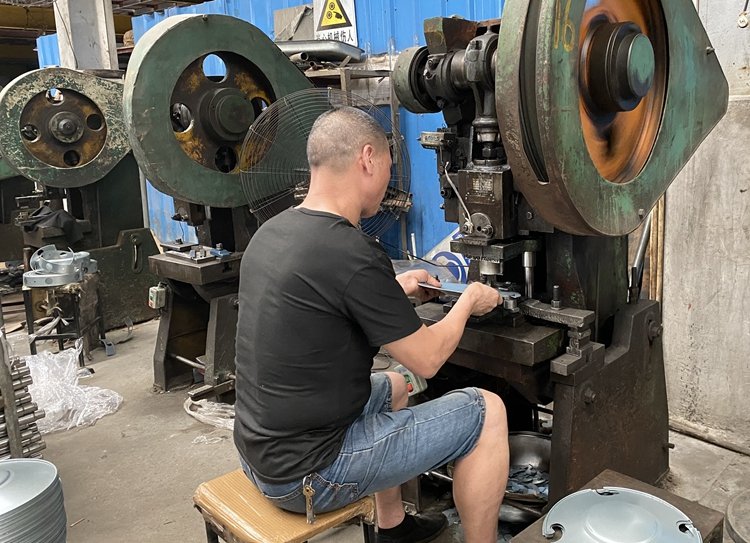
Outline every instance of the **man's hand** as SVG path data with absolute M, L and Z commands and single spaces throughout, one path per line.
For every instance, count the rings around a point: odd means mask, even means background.
M 441 283 L 426 271 L 427 270 L 410 270 L 396 276 L 396 279 L 399 283 L 407 296 L 418 298 L 422 303 L 438 296 L 439 292 L 422 288 L 419 283 L 426 283 L 440 288 Z
M 502 301 L 501 293 L 496 289 L 481 283 L 476 282 L 469 285 L 461 297 L 468 296 L 472 302 L 472 309 L 471 314 L 475 316 L 480 316 L 488 313 L 497 307 Z

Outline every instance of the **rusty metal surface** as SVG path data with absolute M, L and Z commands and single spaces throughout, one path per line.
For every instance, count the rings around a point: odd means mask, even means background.
M 182 200 L 219 207 L 236 207 L 246 203 L 239 179 L 239 151 L 245 132 L 240 125 L 252 120 L 264 105 L 297 90 L 313 85 L 260 30 L 245 21 L 222 15 L 171 16 L 150 29 L 135 46 L 125 80 L 123 103 L 130 141 L 139 164 L 149 179 L 159 190 Z M 226 78 L 207 77 L 201 69 L 203 61 L 210 53 L 221 57 L 227 69 Z M 191 114 L 175 120 L 173 112 L 184 112 L 183 105 Z
M 639 16 L 656 42 L 654 48 L 657 74 L 664 70 L 664 57 L 660 55 L 659 37 L 668 36 L 666 92 L 662 110 L 657 103 L 661 84 L 657 76 L 654 86 L 655 99 L 643 101 L 642 108 L 649 109 L 647 127 L 636 145 L 626 135 L 635 129 L 636 120 L 624 122 L 625 132 L 617 136 L 618 145 L 613 158 L 599 144 L 605 140 L 611 143 L 604 126 L 586 128 L 581 115 L 581 37 L 586 28 L 586 2 L 582 0 L 520 0 L 506 5 L 499 38 L 496 77 L 496 103 L 503 141 L 516 183 L 533 208 L 557 228 L 570 233 L 585 235 L 623 235 L 635 229 L 726 110 L 728 91 L 726 80 L 691 1 L 660 2 L 666 29 L 658 27 L 655 3 L 637 2 L 641 9 L 623 7 L 626 3 L 604 3 L 611 18 Z M 626 181 L 632 173 L 638 173 L 626 183 L 614 183 L 605 179 L 596 164 L 616 181 Z M 649 155 L 650 139 L 657 124 L 658 132 Z M 636 118 L 643 114 L 636 109 L 624 116 Z M 646 160 L 641 172 L 636 172 L 645 156 Z
M 3 178 L 0 171 L 0 261 L 19 260 L 23 259 L 23 237 L 21 229 L 14 223 L 17 215 L 15 197 L 30 194 L 34 189 L 33 182 L 13 173 L 13 177 Z M 0 159 L 0 168 L 1 170 L 2 159 Z
M 234 339 L 238 314 L 237 305 L 236 282 L 234 286 L 234 292 L 226 293 L 227 289 L 199 290 L 186 283 L 170 280 L 166 307 L 162 310 L 154 357 L 154 385 L 157 390 L 170 390 L 193 382 L 193 367 L 184 363 L 180 359 L 191 361 L 201 365 L 200 371 L 206 385 L 217 386 L 234 379 L 235 363 Z M 218 393 L 219 401 L 233 401 L 234 393 L 233 387 L 228 387 L 226 391 Z
M 96 182 L 107 174 L 130 150 L 122 118 L 122 84 L 78 71 L 61 68 L 45 68 L 26 73 L 15 79 L 0 91 L 0 132 L 5 135 L 0 141 L 0 152 L 11 166 L 24 176 L 47 186 L 63 188 L 80 187 Z M 58 127 L 62 123 L 70 123 L 72 134 L 62 134 Z
M 210 300 L 210 307 L 205 350 L 205 368 L 204 383 L 211 385 L 217 385 L 227 381 L 235 372 L 235 339 L 238 315 L 238 294 L 232 294 L 217 297 Z
M 580 68 L 582 89 L 596 85 L 602 78 L 607 77 L 591 54 L 584 54 L 599 26 L 613 22 L 632 22 L 648 37 L 653 47 L 656 67 L 652 88 L 633 111 L 620 111 L 613 116 L 598 110 L 586 94 L 581 92 L 579 107 L 584 140 L 592 161 L 603 178 L 615 183 L 625 183 L 636 177 L 643 168 L 653 149 L 664 111 L 668 66 L 666 25 L 660 3 L 655 0 L 641 0 L 626 2 L 615 0 L 603 0 L 584 9 L 580 26 L 578 46 L 582 64 Z
M 153 273 L 157 276 L 194 285 L 207 285 L 218 281 L 229 280 L 238 278 L 239 274 L 242 252 L 236 252 L 223 261 L 216 260 L 209 262 L 199 263 L 190 261 L 184 258 L 163 254 L 155 254 L 149 258 L 149 266 Z
M 669 470 L 668 451 L 668 413 L 661 336 L 648 334 L 653 323 L 660 323 L 660 305 L 653 301 L 644 301 L 626 306 L 617 313 L 613 342 L 610 348 L 597 350 L 588 364 L 567 377 L 555 376 L 554 401 L 554 428 L 552 436 L 550 499 L 553 503 L 584 484 L 602 470 L 609 468 L 651 484 L 657 482 Z
M 167 293 L 167 305 L 161 311 L 154 355 L 154 388 L 162 392 L 193 383 L 193 368 L 174 359 L 172 355 L 176 354 L 193 361 L 205 353 L 207 329 L 209 314 L 209 304 L 200 298 L 190 286 L 183 283 L 171 283 Z
M 158 278 L 151 273 L 146 262 L 150 256 L 159 252 L 150 229 L 141 228 L 121 231 L 115 244 L 89 250 L 91 257 L 97 260 L 101 281 L 99 287 L 100 296 L 99 301 L 102 305 L 102 312 L 106 328 L 111 329 L 124 326 L 129 319 L 133 322 L 142 322 L 155 317 L 157 313 L 148 306 L 148 289 L 158 283 Z
M 562 306 L 593 311 L 596 315 L 592 331 L 592 339 L 608 345 L 611 338 L 613 317 L 621 306 L 626 303 L 627 287 L 627 239 L 623 237 L 587 237 L 575 236 L 557 231 L 545 236 L 545 249 L 547 266 L 546 283 L 546 291 L 551 293 L 555 285 L 560 286 Z
M 261 113 L 263 104 L 270 104 L 275 98 L 270 84 L 248 59 L 229 53 L 218 53 L 228 71 L 224 78 L 206 76 L 203 72 L 204 55 L 193 61 L 178 78 L 170 100 L 170 104 L 183 104 L 193 113 L 192 121 L 185 131 L 175 131 L 175 136 L 184 153 L 208 169 L 218 169 L 224 173 L 232 173 L 238 171 L 240 153 L 244 136 L 252 121 Z M 217 125 L 216 119 L 222 113 L 231 117 L 236 126 L 230 134 Z M 217 154 L 221 148 L 224 155 L 224 162 L 217 165 Z M 232 110 L 220 106 L 228 101 L 235 100 Z
M 554 309 L 548 304 L 530 298 L 519 305 L 521 313 L 529 317 L 540 319 L 545 321 L 564 325 L 569 327 L 582 328 L 587 326 L 593 323 L 595 319 L 595 312 L 572 308 L 568 308 Z
M 464 350 L 479 356 L 485 356 L 503 360 L 511 364 L 526 366 L 534 366 L 545 362 L 560 353 L 563 344 L 564 330 L 556 328 L 525 323 L 515 327 L 489 322 L 484 323 L 468 323 L 458 347 L 459 351 Z M 426 325 L 430 325 L 443 319 L 445 315 L 441 304 L 427 303 L 416 308 L 417 313 Z
M 637 304 L 625 305 L 617 314 L 611 343 L 607 348 L 597 342 L 561 375 L 551 371 L 550 359 L 564 350 L 565 330 L 525 324 L 515 327 L 487 323 L 469 324 L 456 352 L 448 360 L 453 364 L 504 379 L 531 404 L 554 401 L 550 495 L 552 503 L 582 485 L 602 469 L 612 468 L 649 483 L 657 482 L 668 470 L 668 418 L 660 325 L 660 305 L 655 301 L 642 301 Z M 424 304 L 416 310 L 427 325 L 442 319 L 442 308 L 436 304 Z M 528 364 L 532 351 L 539 357 L 538 362 Z M 547 339 L 531 340 L 535 333 L 541 338 L 546 334 Z
M 422 76 L 429 52 L 425 46 L 407 48 L 398 55 L 391 77 L 399 102 L 410 111 L 417 113 L 427 113 L 440 111 L 438 107 L 427 92 Z
M 427 46 L 432 53 L 445 53 L 452 50 L 461 49 L 465 48 L 468 44 L 476 35 L 479 24 L 476 22 L 464 19 L 449 17 L 437 17 L 424 20 L 424 33 Z
M 19 122 L 22 129 L 21 133 L 24 145 L 36 159 L 57 168 L 65 168 L 87 164 L 99 154 L 104 146 L 107 134 L 107 127 L 103 120 L 102 112 L 91 99 L 75 91 L 65 89 L 59 92 L 59 102 L 56 96 L 51 103 L 46 93 L 40 93 L 31 98 L 23 108 Z M 74 141 L 59 141 L 54 134 L 56 122 L 66 122 L 71 126 L 74 118 L 78 120 L 73 136 L 81 138 Z M 96 130 L 84 128 L 84 123 L 100 126 Z M 61 115 L 70 117 L 58 121 Z M 36 134 L 35 140 L 30 137 Z

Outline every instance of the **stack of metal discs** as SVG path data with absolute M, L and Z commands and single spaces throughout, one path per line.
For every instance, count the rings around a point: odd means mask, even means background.
M 44 416 L 44 411 L 38 408 L 37 404 L 32 401 L 28 388 L 32 383 L 30 371 L 23 358 L 12 360 L 11 367 L 11 375 L 15 400 L 14 405 L 18 420 L 22 449 L 24 457 L 40 457 L 42 451 L 46 446 L 35 422 Z M 7 405 L 0 391 L 0 459 L 10 458 L 11 454 L 6 419 L 5 406 Z
M 64 508 L 62 488 L 55 466 L 49 462 L 38 459 L 10 459 L 0 461 L 0 543 L 65 543 L 67 522 Z

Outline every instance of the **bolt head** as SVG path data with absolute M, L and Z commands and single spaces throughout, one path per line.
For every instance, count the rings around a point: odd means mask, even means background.
M 534 214 L 532 211 L 528 211 L 526 214 L 526 219 L 529 220 L 533 220 L 534 216 Z
M 60 132 L 66 135 L 70 135 L 74 133 L 76 128 L 74 123 L 70 119 L 65 119 L 58 124 L 58 128 Z
M 653 321 L 648 324 L 648 337 L 649 341 L 653 342 L 656 338 L 661 336 L 663 331 L 663 324 Z

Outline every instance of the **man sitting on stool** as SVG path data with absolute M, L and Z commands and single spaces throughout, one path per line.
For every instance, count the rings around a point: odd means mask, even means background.
M 373 492 L 376 499 L 380 542 L 425 542 L 433 540 L 448 524 L 443 515 L 405 517 L 399 485 L 423 473 L 455 460 L 453 496 L 461 518 L 467 543 L 495 543 L 499 510 L 507 478 L 509 458 L 505 407 L 498 395 L 476 388 L 466 388 L 414 407 L 407 407 L 408 394 L 404 376 L 391 372 L 370 374 L 373 357 L 381 346 L 416 375 L 432 378 L 456 348 L 469 316 L 486 314 L 501 302 L 498 291 L 480 283 L 471 284 L 443 320 L 429 327 L 423 326 L 407 297 L 414 296 L 426 300 L 431 297 L 418 283 L 440 284 L 422 269 L 395 276 L 391 262 L 378 243 L 357 229 L 360 219 L 376 215 L 389 183 L 392 164 L 386 134 L 369 114 L 349 106 L 326 112 L 315 121 L 306 148 L 311 171 L 310 191 L 299 207 L 288 209 L 262 225 L 245 251 L 241 265 L 236 352 L 236 415 L 234 436 L 245 472 L 261 492 L 281 508 L 302 514 L 306 509 L 303 480 L 312 487 L 314 512 L 332 511 Z

